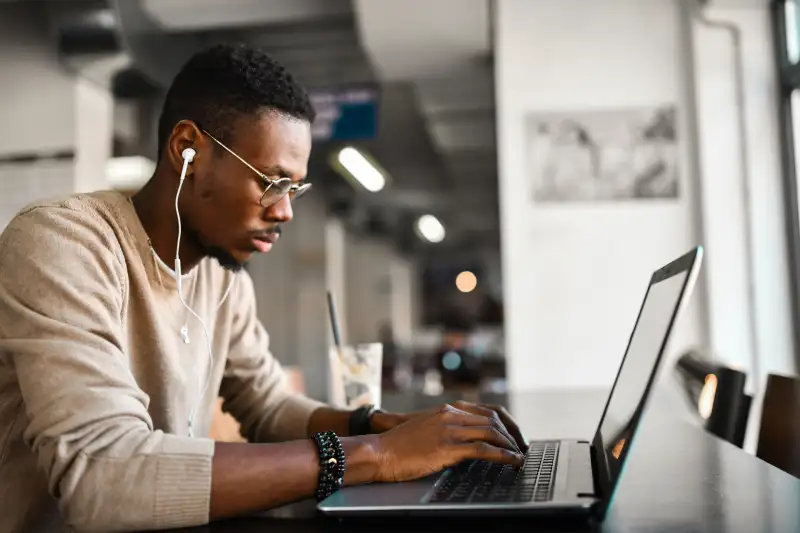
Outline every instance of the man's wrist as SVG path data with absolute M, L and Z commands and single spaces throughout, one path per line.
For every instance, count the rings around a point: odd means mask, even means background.
M 345 485 L 353 485 L 373 482 L 377 478 L 377 474 L 380 467 L 381 459 L 380 447 L 378 441 L 379 437 L 376 435 L 364 435 L 366 436 L 348 437 L 340 439 L 346 456 L 346 462 L 345 475 L 343 480 Z
M 350 412 L 348 424 L 348 434 L 351 436 L 366 435 L 372 433 L 371 426 L 371 419 L 377 408 L 373 405 L 364 405 Z
M 389 430 L 406 421 L 408 417 L 405 415 L 377 410 L 373 413 L 369 420 L 370 432 L 374 434 L 382 433 Z

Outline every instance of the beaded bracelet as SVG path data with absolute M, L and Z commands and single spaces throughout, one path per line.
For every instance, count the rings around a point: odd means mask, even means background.
M 320 472 L 316 494 L 317 501 L 321 501 L 337 491 L 342 485 L 345 469 L 345 457 L 343 448 L 337 435 L 333 432 L 322 432 L 313 434 L 313 439 L 318 449 L 320 466 Z

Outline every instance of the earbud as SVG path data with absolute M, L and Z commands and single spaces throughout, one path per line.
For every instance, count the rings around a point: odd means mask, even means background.
M 182 157 L 185 161 L 186 162 L 191 163 L 196 155 L 196 151 L 192 148 L 187 148 L 182 151 Z

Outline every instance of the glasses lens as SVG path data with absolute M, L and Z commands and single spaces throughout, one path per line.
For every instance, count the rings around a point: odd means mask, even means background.
M 292 182 L 290 178 L 282 178 L 270 182 L 264 192 L 261 199 L 261 205 L 265 207 L 269 206 L 277 202 L 288 193 L 292 186 Z
M 292 201 L 293 201 L 303 196 L 307 192 L 309 191 L 312 185 L 311 183 L 307 183 L 302 185 L 292 192 Z

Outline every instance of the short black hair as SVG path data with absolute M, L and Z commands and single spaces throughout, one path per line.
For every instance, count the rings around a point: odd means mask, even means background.
M 176 75 L 168 91 L 158 126 L 158 153 L 159 159 L 174 125 L 182 120 L 193 120 L 221 140 L 231 135 L 234 121 L 242 115 L 255 115 L 261 111 L 270 110 L 297 119 L 313 122 L 315 114 L 307 92 L 285 67 L 262 50 L 239 44 L 218 44 L 200 51 L 191 57 Z

